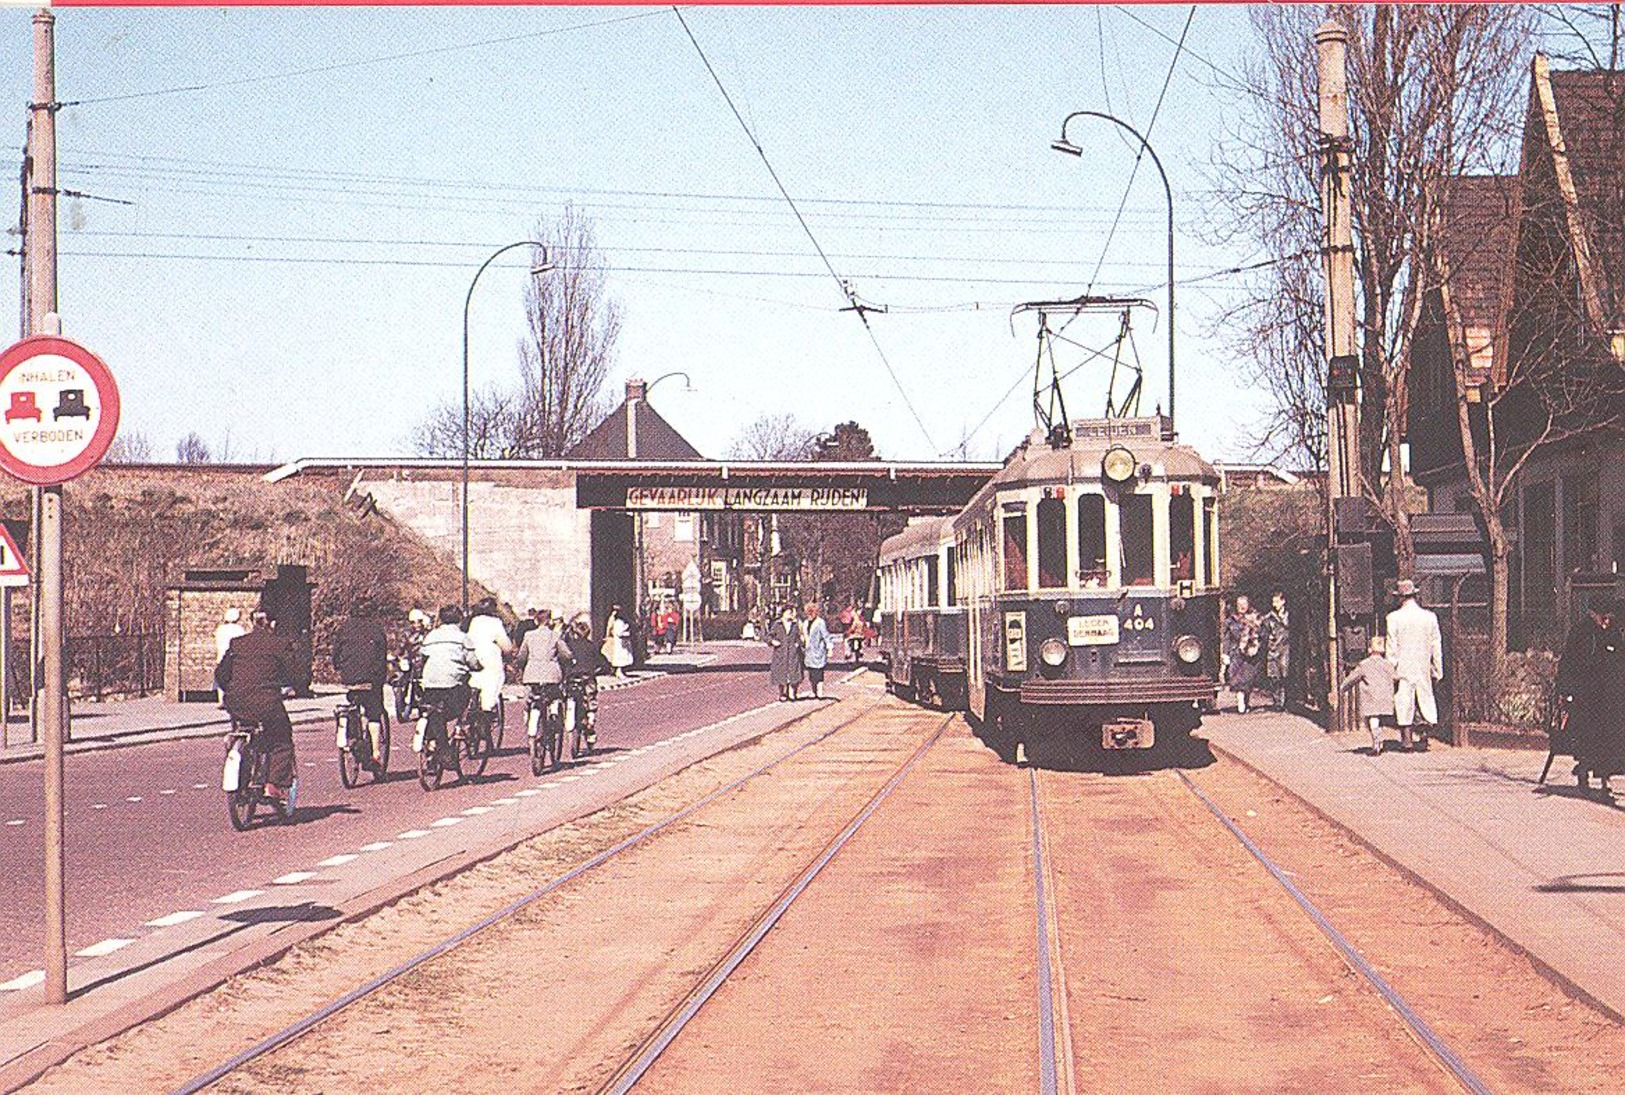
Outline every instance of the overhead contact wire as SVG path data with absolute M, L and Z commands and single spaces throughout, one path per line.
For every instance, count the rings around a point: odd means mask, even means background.
M 674 5 L 671 9 L 742 130 L 762 161 L 773 181 L 826 268 L 862 324 L 876 352 L 928 446 L 935 450 L 934 441 L 879 342 L 867 318 L 868 307 L 861 305 L 854 291 L 836 270 L 772 165 L 764 150 L 742 115 L 678 7 Z

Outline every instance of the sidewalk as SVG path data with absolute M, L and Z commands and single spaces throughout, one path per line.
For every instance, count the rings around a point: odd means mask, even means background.
M 229 730 L 230 717 L 213 702 L 177 702 L 162 696 L 102 702 L 74 699 L 70 704 L 70 730 L 67 754 L 161 741 L 220 736 Z M 681 652 L 651 656 L 647 666 L 631 671 L 623 680 L 605 676 L 599 678 L 600 691 L 623 689 L 682 670 L 713 663 L 720 654 L 703 652 Z M 313 698 L 287 700 L 286 706 L 294 725 L 329 720 L 337 703 L 343 698 L 343 689 L 336 685 L 315 685 Z M 0 749 L 0 764 L 43 758 L 43 746 L 27 742 L 30 732 L 27 721 L 13 721 L 6 729 L 7 746 Z M 523 691 L 512 683 L 503 689 L 510 701 L 523 700 Z
M 1209 716 L 1199 732 L 1214 746 L 1294 792 L 1322 814 L 1359 836 L 1381 855 L 1522 949 L 1558 980 L 1619 1017 L 1625 1014 L 1625 873 L 1625 811 L 1579 796 L 1566 759 L 1554 764 L 1550 788 L 1536 787 L 1545 752 L 1448 747 L 1435 742 L 1428 753 L 1386 752 L 1370 758 L 1365 734 L 1328 734 L 1304 719 L 1273 713 Z

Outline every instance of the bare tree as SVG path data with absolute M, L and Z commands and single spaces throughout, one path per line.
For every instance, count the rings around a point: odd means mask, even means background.
M 108 464 L 136 464 L 153 462 L 155 458 L 154 448 L 149 438 L 143 433 L 137 431 L 121 432 L 110 445 L 104 460 Z
M 551 268 L 533 275 L 525 288 L 527 330 L 518 347 L 517 379 L 487 387 L 470 395 L 469 452 L 475 458 L 558 458 L 582 439 L 608 410 L 603 390 L 611 368 L 621 325 L 619 305 L 609 297 L 602 256 L 597 249 L 590 219 L 568 206 L 553 226 L 537 226 L 534 238 L 544 243 Z M 411 433 L 409 444 L 420 454 L 445 457 L 461 456 L 463 441 L 462 403 L 448 402 L 433 409 Z
M 762 415 L 745 427 L 730 445 L 727 455 L 732 459 L 750 461 L 803 461 L 811 458 L 817 447 L 818 434 L 804 425 L 791 413 Z
M 1245 239 L 1280 260 L 1264 272 L 1226 319 L 1237 333 L 1237 348 L 1254 357 L 1269 403 L 1264 436 L 1282 450 L 1323 458 L 1324 393 L 1318 371 L 1324 360 L 1318 256 L 1321 240 L 1314 30 L 1329 15 L 1349 28 L 1352 178 L 1351 182 L 1360 336 L 1360 455 L 1366 493 L 1395 528 L 1404 569 L 1411 558 L 1400 449 L 1406 408 L 1405 367 L 1435 265 L 1441 212 L 1448 204 L 1452 179 L 1467 172 L 1497 169 L 1514 151 L 1531 14 L 1513 5 L 1420 5 L 1341 7 L 1270 5 L 1249 9 L 1260 49 L 1241 77 L 1245 109 L 1215 159 L 1215 199 L 1230 214 L 1214 236 Z
M 213 455 L 210 447 L 196 431 L 189 433 L 176 443 L 176 461 L 185 464 L 207 464 L 213 461 Z
M 1538 11 L 1551 25 L 1546 52 L 1556 59 L 1594 69 L 1618 69 L 1622 56 L 1622 33 L 1625 29 L 1625 6 L 1619 3 L 1601 4 L 1566 4 L 1539 5 Z

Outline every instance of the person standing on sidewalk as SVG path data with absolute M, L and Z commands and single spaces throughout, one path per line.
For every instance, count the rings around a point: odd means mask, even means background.
M 1366 723 L 1371 741 L 1370 755 L 1381 755 L 1382 745 L 1381 727 L 1383 717 L 1392 718 L 1397 687 L 1396 668 L 1385 656 L 1385 642 L 1382 636 L 1373 636 L 1369 642 L 1368 656 L 1360 661 L 1339 687 L 1339 694 L 1347 692 L 1358 686 L 1357 711 L 1359 718 Z
M 801 652 L 801 634 L 793 607 L 786 605 L 779 616 L 766 630 L 766 642 L 771 649 L 770 682 L 778 688 L 781 701 L 795 701 L 803 675 L 803 666 Z
M 383 686 L 388 677 L 388 646 L 382 622 L 357 609 L 336 629 L 332 643 L 332 664 L 341 684 L 356 695 L 362 710 L 370 741 L 372 761 L 370 769 L 375 775 L 382 770 Z
M 1225 623 L 1223 637 L 1223 658 L 1226 684 L 1237 697 L 1237 713 L 1246 714 L 1249 693 L 1255 687 L 1264 663 L 1261 619 L 1251 607 L 1248 595 L 1236 595 L 1233 611 Z
M 1619 773 L 1618 763 L 1621 716 L 1616 705 L 1611 716 L 1608 697 L 1609 679 L 1619 677 L 1620 626 L 1615 600 L 1598 600 L 1571 628 L 1559 665 L 1554 686 L 1567 707 L 1568 717 L 1565 729 L 1571 740 L 1571 751 L 1576 761 L 1574 773 L 1580 786 L 1588 789 L 1593 772 L 1601 778 L 1603 790 L 1607 792 L 1609 775 Z
M 241 610 L 233 605 L 225 611 L 221 622 L 216 628 L 214 636 L 217 653 L 217 666 L 224 659 L 232 641 L 246 634 L 247 630 L 241 625 Z M 217 701 L 224 702 L 224 691 L 217 687 Z
M 1290 615 L 1284 593 L 1278 589 L 1271 594 L 1271 607 L 1262 620 L 1265 660 L 1264 675 L 1276 708 L 1285 711 L 1287 703 L 1292 659 L 1291 650 Z
M 601 652 L 617 679 L 624 679 L 626 670 L 634 661 L 633 653 L 629 642 L 631 626 L 623 615 L 620 605 L 616 604 L 611 607 L 606 623 Z
M 1437 725 L 1437 706 L 1434 694 L 1434 683 L 1443 677 L 1442 638 L 1437 615 L 1419 605 L 1415 580 L 1403 579 L 1396 586 L 1402 604 L 1386 618 L 1387 649 L 1398 676 L 1394 705 L 1395 719 L 1400 731 L 1402 750 L 1427 750 L 1428 735 L 1424 727 L 1413 744 L 1413 731 L 1419 715 L 1426 726 Z
M 808 602 L 805 607 L 806 620 L 802 628 L 803 651 L 803 661 L 814 699 L 822 698 L 821 687 L 830 655 L 832 637 L 816 603 Z

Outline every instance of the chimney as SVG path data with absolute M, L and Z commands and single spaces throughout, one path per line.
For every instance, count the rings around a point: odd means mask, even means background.
M 647 382 L 640 378 L 631 378 L 626 381 L 625 399 L 629 402 L 636 400 L 641 401 L 646 399 Z

